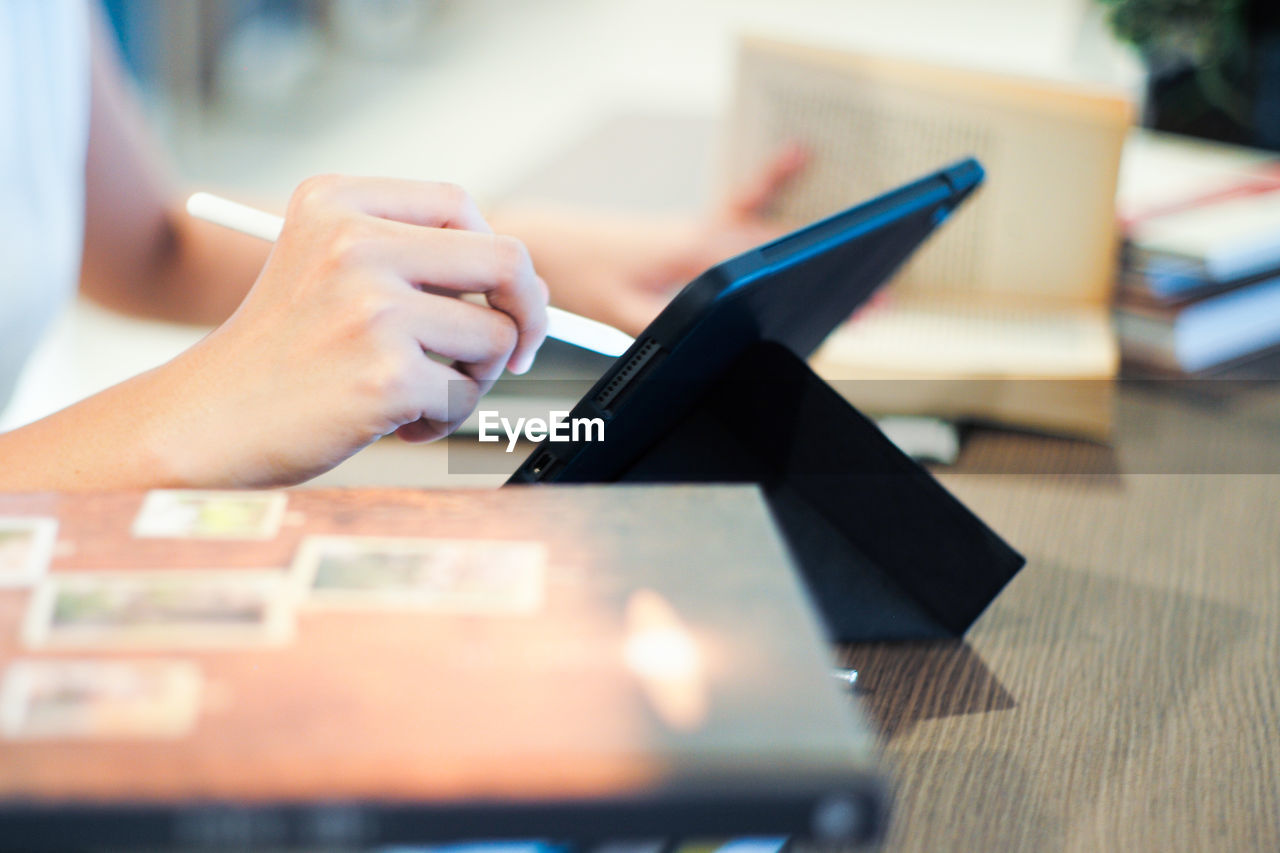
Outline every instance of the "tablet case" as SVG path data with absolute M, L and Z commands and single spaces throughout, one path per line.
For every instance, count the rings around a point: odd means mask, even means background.
M 761 341 L 743 353 L 677 423 L 633 462 L 617 479 L 633 483 L 759 482 L 832 641 L 856 642 L 961 636 L 1026 561 L 973 514 L 785 346 Z

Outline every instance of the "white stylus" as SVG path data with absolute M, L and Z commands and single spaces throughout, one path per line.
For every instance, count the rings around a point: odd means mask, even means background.
M 254 237 L 273 242 L 277 239 L 283 226 L 283 218 L 209 193 L 199 192 L 190 196 L 186 204 L 187 213 L 195 217 Z M 587 349 L 611 356 L 620 356 L 634 343 L 634 339 L 616 328 L 554 307 L 548 307 L 548 336 Z

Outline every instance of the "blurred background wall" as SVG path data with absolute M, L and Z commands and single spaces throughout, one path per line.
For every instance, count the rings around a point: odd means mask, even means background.
M 486 195 L 501 190 L 506 180 L 602 113 L 637 106 L 711 113 L 722 111 L 729 87 L 734 35 L 745 30 L 1057 77 L 1099 79 L 1136 88 L 1135 62 L 1105 32 L 1102 7 L 1089 0 L 904 0 L 894 3 L 862 0 L 334 0 L 105 0 L 130 65 L 139 76 L 158 127 L 186 179 L 259 192 L 282 194 L 310 171 L 326 169 L 447 177 Z
M 720 0 L 103 0 L 155 127 L 182 185 L 208 188 L 278 209 L 300 179 L 326 171 L 447 180 L 463 184 L 483 201 L 494 200 L 609 117 L 622 114 L 684 115 L 712 120 L 727 110 L 737 35 L 746 32 L 1054 79 L 1106 84 L 1142 99 L 1149 65 L 1155 83 L 1170 68 L 1195 75 L 1193 89 L 1214 92 L 1228 70 L 1239 81 L 1240 65 L 1223 62 L 1247 47 L 1247 71 L 1274 62 L 1271 0 Z M 0 426 L 22 423 L 164 360 L 202 335 L 204 331 L 125 320 L 81 303 L 52 331 Z M 1212 103 L 1183 109 L 1196 129 L 1227 136 Z M 1213 29 L 1225 11 L 1258 16 L 1255 31 Z M 1266 103 L 1271 91 L 1259 83 L 1249 104 Z M 708 164 L 700 181 L 711 186 L 715 169 Z M 1276 83 L 1280 72 L 1255 78 Z

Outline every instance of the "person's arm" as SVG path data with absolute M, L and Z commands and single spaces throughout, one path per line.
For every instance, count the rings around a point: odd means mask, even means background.
M 504 368 L 525 371 L 545 335 L 547 291 L 519 240 L 493 235 L 467 195 L 453 186 L 402 181 L 324 177 L 306 181 L 290 202 L 283 231 L 254 287 L 229 320 L 175 360 L 35 423 L 0 436 L 0 490 L 72 490 L 174 486 L 234 487 L 292 484 L 321 473 L 383 435 L 395 432 L 408 440 L 431 440 L 457 427 Z M 487 306 L 455 298 L 459 293 L 484 294 Z
M 133 315 L 204 325 L 218 324 L 233 312 L 260 272 L 270 248 L 260 241 L 196 220 L 186 213 L 161 154 L 150 137 L 141 110 L 125 77 L 105 23 L 99 18 L 95 23 L 92 63 L 92 90 L 90 134 L 86 165 L 86 208 L 81 290 L 104 306 Z
M 488 218 L 500 232 L 515 235 L 528 246 L 535 264 L 551 289 L 552 302 L 559 307 L 606 322 L 634 335 L 644 328 L 674 295 L 675 289 L 718 262 L 781 235 L 785 229 L 767 217 L 768 209 L 779 194 L 804 167 L 808 155 L 800 145 L 790 145 L 779 151 L 761 170 L 718 206 L 700 216 L 659 216 L 553 206 L 510 206 L 493 211 Z

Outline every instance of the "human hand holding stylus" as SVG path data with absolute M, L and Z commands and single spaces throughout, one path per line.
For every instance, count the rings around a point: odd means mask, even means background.
M 230 319 L 177 360 L 190 385 L 180 395 L 198 416 L 199 448 L 185 457 L 196 468 L 184 476 L 194 481 L 262 485 L 296 482 L 323 472 L 380 437 L 393 432 L 410 441 L 442 438 L 464 420 L 503 370 L 527 371 L 545 335 L 547 290 L 518 239 L 494 235 L 468 196 L 452 185 L 393 180 L 325 176 L 307 180 L 292 196 L 274 247 L 256 282 Z M 484 297 L 481 304 L 457 298 L 470 293 Z M 277 224 L 263 215 L 258 226 Z
M 197 218 L 271 242 L 277 239 L 284 225 L 284 218 L 205 192 L 199 192 L 190 196 L 186 205 L 188 213 Z M 613 327 L 567 311 L 548 306 L 546 310 L 548 322 L 547 335 L 580 347 L 612 356 L 621 356 L 634 342 L 633 338 Z

